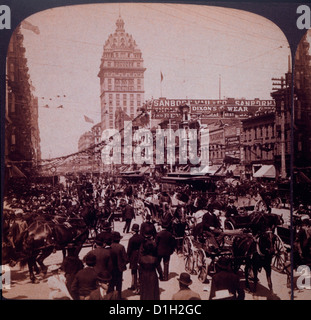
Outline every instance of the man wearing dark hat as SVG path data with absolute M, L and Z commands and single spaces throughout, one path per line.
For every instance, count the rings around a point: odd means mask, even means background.
M 237 208 L 234 204 L 234 199 L 229 199 L 229 203 L 226 209 L 226 216 L 227 218 L 232 216 L 236 216 L 239 215 Z
M 155 237 L 157 233 L 156 229 L 152 221 L 151 220 L 151 215 L 147 214 L 146 217 L 146 221 L 144 221 L 141 225 L 140 229 L 140 233 L 143 237 L 150 236 L 154 238 L 156 238 Z
M 96 264 L 94 268 L 97 274 L 101 272 L 107 272 L 111 274 L 113 267 L 111 253 L 111 249 L 112 237 L 111 233 L 106 232 L 101 234 L 103 235 L 98 239 L 97 240 L 97 248 L 91 251 L 90 252 L 94 254 L 96 257 Z
M 72 283 L 70 292 L 74 300 L 84 300 L 88 297 L 91 292 L 97 288 L 97 274 L 94 268 L 96 262 L 96 256 L 90 252 L 83 259 L 86 265 L 83 269 L 77 272 Z
M 192 281 L 190 276 L 188 273 L 182 272 L 184 273 L 181 273 L 179 278 L 178 278 L 180 290 L 176 293 L 173 295 L 172 300 L 201 300 L 201 298 L 199 294 L 191 290 L 189 287 L 192 283 Z
M 128 258 L 126 253 L 125 248 L 121 243 L 120 245 L 120 241 L 122 237 L 119 232 L 114 231 L 112 234 L 112 239 L 113 241 L 111 245 L 111 255 L 113 268 L 112 273 L 112 279 L 109 285 L 108 292 L 109 293 L 111 293 L 115 288 L 118 294 L 118 299 L 122 300 L 121 292 L 122 294 L 122 283 L 123 273 L 126 269 L 126 265 L 128 262 Z
M 131 269 L 132 281 L 131 285 L 130 290 L 134 290 L 134 293 L 138 293 L 138 267 L 139 251 L 144 241 L 144 237 L 140 234 L 139 233 L 139 225 L 137 224 L 133 224 L 132 229 L 133 235 L 129 240 L 127 250 L 127 254 L 129 262 L 129 268 Z
M 230 259 L 224 257 L 220 257 L 216 264 L 216 274 L 212 277 L 211 290 L 209 299 L 236 300 L 244 300 L 245 296 L 244 290 L 241 288 L 239 276 L 233 272 L 230 265 L 231 263 Z
M 127 204 L 125 199 L 122 199 L 120 205 L 122 209 L 122 216 L 124 221 L 125 219 L 125 224 L 123 229 L 123 233 L 129 233 L 130 231 L 131 220 L 135 218 L 135 214 L 133 206 L 130 204 L 128 202 Z
M 106 272 L 102 272 L 104 273 L 99 273 L 97 277 L 98 288 L 92 291 L 89 296 L 87 300 L 118 300 L 118 292 L 114 291 L 108 293 L 108 288 L 112 278 L 110 274 Z
M 170 232 L 166 229 L 167 225 L 162 225 L 163 230 L 162 230 L 158 233 L 157 234 L 155 239 L 157 255 L 158 259 L 158 265 L 157 269 L 160 276 L 160 280 L 167 281 L 168 279 L 169 271 L 169 267 L 170 257 L 174 251 L 176 247 L 176 241 L 171 232 Z M 163 265 L 164 269 L 162 271 L 161 262 L 163 259 Z

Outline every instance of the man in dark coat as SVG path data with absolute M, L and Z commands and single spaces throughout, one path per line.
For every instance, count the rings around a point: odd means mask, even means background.
M 135 218 L 135 214 L 133 206 L 129 203 L 126 203 L 126 200 L 122 199 L 120 206 L 121 206 L 122 210 L 122 216 L 124 221 L 125 219 L 125 224 L 123 229 L 123 233 L 128 233 L 130 232 L 131 220 Z
M 93 253 L 88 253 L 84 258 L 85 264 L 86 262 L 86 267 L 81 270 L 77 272 L 72 283 L 70 292 L 74 300 L 83 300 L 87 299 L 90 293 L 97 288 L 97 274 L 94 268 L 96 261 L 96 257 Z
M 79 270 L 83 269 L 83 264 L 76 253 L 76 248 L 68 245 L 68 256 L 65 257 L 62 264 L 62 267 L 61 267 L 65 274 L 66 281 L 66 285 L 69 292 L 70 294 L 71 292 L 71 286 L 75 276 Z
M 101 272 L 107 272 L 111 275 L 113 268 L 113 266 L 111 254 L 111 249 L 112 237 L 111 233 L 105 232 L 107 233 L 102 233 L 100 240 L 97 240 L 97 243 L 98 247 L 90 252 L 96 256 L 96 264 L 94 267 L 94 269 L 98 275 Z
M 134 293 L 138 293 L 138 282 L 139 284 L 138 275 L 138 266 L 139 252 L 142 245 L 144 241 L 144 237 L 140 234 L 139 233 L 139 225 L 137 224 L 133 224 L 132 228 L 132 232 L 135 234 L 129 239 L 127 250 L 127 254 L 129 262 L 129 268 L 131 269 L 132 281 L 131 285 L 130 290 L 134 290 Z
M 119 232 L 113 232 L 112 237 L 113 241 L 111 245 L 111 255 L 113 267 L 112 274 L 112 279 L 110 283 L 109 284 L 108 293 L 112 292 L 115 288 L 118 294 L 118 299 L 122 300 L 121 292 L 122 294 L 122 283 L 123 273 L 126 269 L 126 265 L 128 262 L 127 253 L 126 255 L 125 247 L 121 244 L 120 243 L 121 238 L 122 238 Z
M 234 300 L 244 300 L 245 296 L 244 290 L 241 288 L 239 276 L 231 270 L 230 263 L 230 259 L 225 257 L 221 257 L 216 264 L 216 269 L 217 273 L 212 277 L 211 290 L 209 299 Z
M 236 216 L 239 215 L 238 211 L 235 205 L 234 206 L 234 201 L 235 200 L 231 199 L 230 198 L 229 203 L 226 209 L 226 216 L 227 218 L 232 216 Z
M 167 230 L 166 229 L 166 225 L 161 226 L 164 229 L 157 234 L 155 239 L 157 255 L 158 259 L 158 267 L 157 269 L 160 276 L 160 280 L 167 281 L 168 279 L 169 271 L 169 267 L 170 257 L 174 251 L 176 246 L 176 241 L 172 234 L 172 233 Z M 161 263 L 162 259 L 163 260 L 163 264 L 164 270 L 162 270 Z
M 144 237 L 146 237 L 146 235 L 152 235 L 152 236 L 154 239 L 157 233 L 156 229 L 153 222 L 151 220 L 151 215 L 148 214 L 146 217 L 146 221 L 141 224 L 140 230 L 140 234 Z

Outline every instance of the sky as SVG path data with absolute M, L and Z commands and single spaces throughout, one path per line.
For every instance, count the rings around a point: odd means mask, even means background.
M 79 137 L 94 125 L 83 120 L 85 115 L 94 120 L 94 124 L 100 122 L 100 87 L 98 75 L 104 44 L 110 34 L 115 33 L 116 21 L 120 14 L 125 24 L 125 31 L 132 35 L 141 51 L 146 70 L 144 75 L 145 99 L 164 97 L 171 99 L 218 99 L 220 94 L 222 99 L 227 97 L 253 99 L 271 99 L 272 83 L 271 78 L 279 78 L 287 72 L 290 52 L 286 38 L 280 29 L 270 21 L 263 17 L 244 11 L 219 7 L 175 4 L 130 3 L 116 4 L 99 4 L 67 6 L 51 9 L 34 14 L 26 19 L 40 30 L 39 35 L 22 27 L 30 78 L 35 89 L 32 93 L 39 98 L 39 122 L 42 158 L 46 159 L 70 154 L 77 151 Z M 219 92 L 219 79 L 221 79 L 221 92 Z M 159 80 L 162 71 L 164 81 Z

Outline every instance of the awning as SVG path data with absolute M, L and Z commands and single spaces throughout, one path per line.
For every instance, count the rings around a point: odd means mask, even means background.
M 220 165 L 213 165 L 211 166 L 205 166 L 202 170 L 197 173 L 201 174 L 205 174 L 214 175 L 220 167 Z
M 305 174 L 303 172 L 299 171 L 295 176 L 296 178 L 296 182 L 299 183 L 311 183 L 311 181 L 309 177 Z
M 274 165 L 263 165 L 259 170 L 254 173 L 253 177 L 260 178 L 275 178 L 276 176 L 276 171 Z
M 13 163 L 9 169 L 10 177 L 14 177 L 27 178 L 23 172 L 16 166 Z
M 214 175 L 217 176 L 223 176 L 232 175 L 236 177 L 240 177 L 240 169 L 238 165 L 236 164 L 232 164 L 230 165 L 224 168 L 224 166 L 219 169 L 219 171 L 216 171 Z
M 146 166 L 148 167 L 144 167 L 140 168 L 140 174 L 143 174 L 150 173 L 150 166 Z

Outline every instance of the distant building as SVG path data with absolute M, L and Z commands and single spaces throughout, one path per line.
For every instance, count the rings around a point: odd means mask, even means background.
M 88 131 L 81 135 L 78 142 L 78 151 L 80 152 L 89 148 L 94 145 L 94 135 L 92 131 Z
M 125 32 L 123 19 L 119 17 L 116 23 L 116 29 L 114 33 L 110 35 L 105 43 L 98 76 L 100 80 L 101 119 L 101 130 L 116 128 L 116 111 L 120 108 L 133 120 L 136 116 L 139 108 L 143 107 L 144 99 L 144 73 L 146 69 L 144 68 L 142 54 L 135 41 L 132 36 Z
M 38 122 L 38 99 L 32 93 L 33 89 L 30 78 L 28 73 L 27 60 L 25 56 L 25 49 L 23 45 L 23 37 L 19 26 L 13 33 L 9 45 L 7 54 L 6 65 L 7 72 L 6 77 L 6 95 L 5 118 L 5 158 L 6 172 L 5 181 L 8 182 L 9 177 L 28 177 L 35 173 L 35 170 L 41 159 L 40 138 Z
M 243 158 L 242 164 L 245 166 L 246 172 L 250 175 L 257 169 L 264 165 L 275 165 L 275 157 L 277 154 L 277 144 L 275 118 L 276 118 L 275 113 L 271 112 L 249 118 L 249 119 L 242 120 L 242 127 L 241 142 Z
M 309 53 L 310 44 L 307 40 L 307 32 L 296 49 L 295 64 L 294 84 L 295 96 L 294 119 L 295 123 L 294 128 L 294 141 L 295 139 L 294 148 L 294 165 L 297 167 L 310 167 L 311 159 L 311 67 L 310 65 L 311 57 Z

